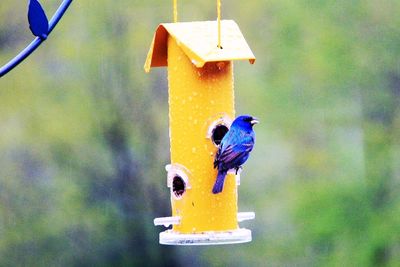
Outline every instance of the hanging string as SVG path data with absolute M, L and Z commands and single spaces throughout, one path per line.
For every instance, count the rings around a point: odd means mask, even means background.
M 178 20 L 178 15 L 177 4 L 177 0 L 173 0 L 173 14 L 174 22 L 175 24 Z
M 217 0 L 217 16 L 218 38 L 218 42 L 217 46 L 218 48 L 222 49 L 221 40 L 221 0 Z M 177 0 L 173 0 L 173 20 L 175 24 L 178 20 L 178 19 Z
M 218 32 L 218 42 L 217 47 L 221 49 L 222 49 L 221 42 L 221 0 L 217 0 L 217 16 Z

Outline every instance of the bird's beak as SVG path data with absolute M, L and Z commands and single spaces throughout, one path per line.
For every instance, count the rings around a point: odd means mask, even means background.
M 253 117 L 253 119 L 251 121 L 251 125 L 254 125 L 259 123 L 259 120 L 257 118 Z

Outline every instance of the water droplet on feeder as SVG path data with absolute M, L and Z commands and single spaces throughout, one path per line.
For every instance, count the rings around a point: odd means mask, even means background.
M 193 99 L 192 95 L 191 97 L 190 95 L 188 99 L 190 100 L 188 101 L 190 101 L 194 100 Z
M 196 153 L 196 149 L 197 151 L 196 147 L 192 147 L 192 153 Z

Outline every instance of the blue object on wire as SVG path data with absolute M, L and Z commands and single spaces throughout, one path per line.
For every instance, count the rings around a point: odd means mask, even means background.
M 38 8 L 34 8 L 33 14 L 29 15 L 30 10 L 28 10 L 28 19 L 30 24 L 30 28 L 35 36 L 37 32 L 39 34 L 29 45 L 16 56 L 6 64 L 0 68 L 0 78 L 16 67 L 20 63 L 24 60 L 38 48 L 46 39 L 43 35 L 45 31 L 41 31 L 42 27 L 43 26 L 39 26 L 43 23 L 43 18 L 39 19 L 35 14 L 41 12 L 36 10 Z M 50 34 L 64 14 L 72 2 L 72 0 L 64 0 L 53 16 L 48 24 L 48 28 L 47 32 L 46 37 Z M 40 7 L 43 10 L 37 0 L 33 1 L 29 1 L 31 6 L 32 2 L 36 2 Z
M 48 20 L 44 10 L 38 1 L 39 0 L 31 0 L 29 1 L 28 12 L 28 17 L 29 25 L 30 29 L 34 35 L 43 39 L 47 38 L 49 28 L 48 24 Z

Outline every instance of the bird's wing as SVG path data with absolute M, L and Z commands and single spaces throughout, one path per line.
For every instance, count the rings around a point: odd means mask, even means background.
M 240 161 L 240 159 L 246 157 L 253 148 L 254 142 L 254 138 L 250 135 L 246 135 L 241 138 L 240 142 L 232 142 L 232 143 L 225 146 L 221 146 L 217 153 L 216 158 L 214 162 L 214 167 L 217 167 L 219 163 L 224 163 L 224 165 L 228 165 L 234 164 Z
M 237 160 L 238 159 L 245 156 L 246 155 L 252 150 L 253 147 L 254 146 L 245 144 L 246 145 L 240 145 L 240 149 L 238 149 L 238 145 L 229 145 L 220 156 L 219 155 L 218 161 L 226 163 L 236 162 Z

